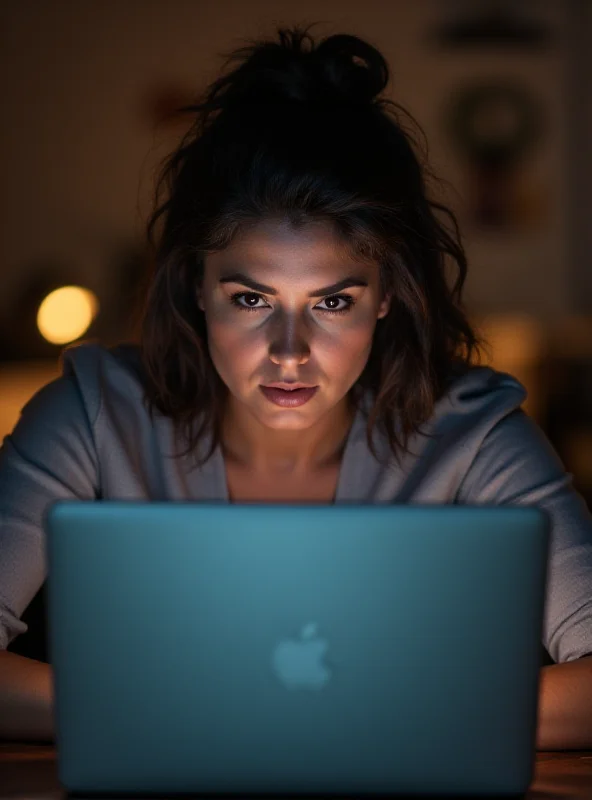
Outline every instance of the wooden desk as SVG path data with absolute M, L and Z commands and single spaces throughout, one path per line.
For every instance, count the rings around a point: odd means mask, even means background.
M 0 744 L 0 799 L 45 800 L 63 800 L 67 797 L 58 784 L 54 747 L 48 746 L 17 744 Z M 592 752 L 575 752 L 538 753 L 533 785 L 526 796 L 526 800 L 590 800 L 592 796 Z

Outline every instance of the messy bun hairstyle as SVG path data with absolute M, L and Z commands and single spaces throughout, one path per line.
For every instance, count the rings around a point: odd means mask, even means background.
M 402 122 L 419 130 L 411 117 L 397 104 L 381 96 L 390 78 L 387 63 L 377 48 L 353 35 L 332 35 L 316 44 L 308 28 L 278 29 L 278 40 L 255 41 L 232 52 L 224 66 L 239 62 L 210 85 L 198 103 L 180 110 L 195 115 L 193 124 L 166 163 L 157 183 L 155 208 L 146 229 L 154 264 L 142 318 L 141 351 L 146 377 L 146 398 L 149 408 L 171 418 L 193 452 L 204 436 L 212 434 L 205 462 L 219 443 L 220 411 L 226 390 L 209 356 L 204 315 L 197 304 L 197 290 L 203 278 L 204 254 L 225 248 L 244 226 L 272 216 L 299 228 L 312 221 L 330 222 L 352 255 L 378 263 L 382 291 L 393 295 L 389 314 L 377 322 L 371 354 L 355 388 L 371 391 L 373 402 L 367 428 L 369 448 L 376 455 L 371 435 L 375 425 L 384 426 L 394 457 L 407 448 L 409 438 L 428 420 L 455 370 L 469 365 L 478 349 L 477 339 L 461 307 L 461 294 L 468 267 L 453 212 L 427 196 L 425 167 L 420 166 L 417 144 Z M 447 270 L 456 278 L 449 285 Z

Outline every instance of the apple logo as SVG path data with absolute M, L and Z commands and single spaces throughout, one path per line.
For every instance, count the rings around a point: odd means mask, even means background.
M 304 625 L 301 631 L 299 640 L 282 640 L 274 650 L 272 656 L 272 666 L 280 681 L 289 689 L 305 688 L 319 690 L 330 680 L 331 672 L 322 662 L 322 658 L 328 647 L 327 641 L 317 636 L 317 623 L 310 622 Z

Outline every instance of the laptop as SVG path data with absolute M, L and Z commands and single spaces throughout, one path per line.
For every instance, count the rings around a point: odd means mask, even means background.
M 70 794 L 282 794 L 353 795 L 396 794 L 513 795 L 526 792 L 533 775 L 542 630 L 549 533 L 547 515 L 535 508 L 515 507 L 356 505 L 281 505 L 208 503 L 60 502 L 47 515 L 49 655 L 54 669 L 56 739 L 59 779 Z

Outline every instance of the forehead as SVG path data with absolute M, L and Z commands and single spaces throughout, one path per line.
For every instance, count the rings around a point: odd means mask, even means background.
M 238 234 L 229 246 L 222 251 L 208 254 L 205 262 L 219 272 L 225 269 L 240 266 L 246 269 L 279 275 L 304 276 L 317 273 L 321 270 L 332 270 L 341 271 L 350 266 L 364 267 L 361 259 L 356 259 L 330 223 L 326 222 L 310 222 L 299 228 L 295 228 L 286 221 L 274 220 L 265 220 L 249 226 Z

